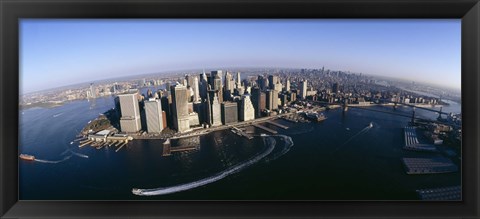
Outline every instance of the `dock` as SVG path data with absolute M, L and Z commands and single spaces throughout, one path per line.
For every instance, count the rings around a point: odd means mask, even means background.
M 253 139 L 253 135 L 252 137 L 251 133 L 248 133 L 243 130 L 236 127 L 232 126 L 232 132 L 233 132 L 238 135 L 241 136 L 242 136 L 250 140 Z
M 405 143 L 404 149 L 409 150 L 416 151 L 420 151 L 437 152 L 437 149 L 435 145 L 429 144 L 423 144 L 419 143 L 417 136 L 415 127 L 410 126 L 406 126 L 404 129 L 404 133 Z
M 127 142 L 124 142 L 114 151 L 117 152 L 127 144 Z
M 406 169 L 406 174 L 426 174 L 445 173 L 458 172 L 458 167 L 452 161 L 447 158 L 443 157 L 436 157 L 432 158 L 402 158 L 403 162 Z
M 254 127 L 262 129 L 273 134 L 277 134 L 278 132 L 275 130 L 271 129 L 259 124 L 252 124 Z
M 462 189 L 461 186 L 450 186 L 452 187 L 447 187 L 428 189 L 422 189 L 416 190 L 416 191 L 418 195 L 421 200 L 461 200 L 461 193 Z
M 170 152 L 180 152 L 194 150 L 198 148 L 198 146 L 179 146 L 177 147 L 170 147 Z
M 275 122 L 270 120 L 267 120 L 266 123 L 276 126 L 277 126 L 284 129 L 288 129 L 289 127 Z
M 84 142 L 79 145 L 79 148 L 83 147 L 91 143 L 93 143 L 93 141 L 89 140 L 85 142 Z

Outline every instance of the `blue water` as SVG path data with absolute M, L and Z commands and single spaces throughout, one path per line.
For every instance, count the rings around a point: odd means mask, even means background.
M 20 126 L 19 153 L 33 154 L 37 159 L 56 162 L 37 162 L 19 161 L 19 197 L 23 200 L 125 200 L 218 199 L 240 200 L 244 199 L 281 200 L 305 199 L 326 200 L 407 200 L 418 199 L 414 190 L 434 187 L 460 185 L 461 173 L 456 173 L 414 176 L 405 174 L 401 161 L 401 157 L 421 157 L 429 154 L 403 151 L 403 128 L 409 122 L 409 118 L 352 108 L 344 114 L 340 109 L 325 112 L 328 119 L 320 123 L 293 123 L 281 120 L 276 121 L 290 127 L 287 131 L 268 124 L 264 125 L 290 137 L 295 144 L 287 150 L 281 136 L 270 136 L 276 141 L 274 151 L 268 156 L 217 181 L 188 190 L 160 196 L 137 196 L 132 194 L 132 188 L 144 188 L 148 189 L 172 187 L 208 178 L 247 162 L 270 147 L 260 136 L 250 140 L 239 137 L 228 130 L 216 132 L 190 140 L 199 145 L 199 150 L 175 154 L 162 158 L 162 144 L 154 140 L 134 140 L 118 152 L 111 148 L 96 149 L 88 146 L 79 149 L 77 143 L 70 144 L 84 125 L 115 105 L 111 96 L 89 102 L 85 100 L 71 102 L 56 108 L 34 108 L 21 111 Z M 416 116 L 436 119 L 435 113 L 417 110 Z M 459 112 L 460 104 L 442 108 L 444 112 Z M 396 111 L 411 115 L 411 108 L 401 107 Z M 189 142 L 173 141 L 173 145 L 182 145 Z M 371 121 L 375 125 L 371 128 L 366 128 Z M 258 134 L 265 132 L 251 127 Z M 380 109 L 394 111 L 390 108 L 376 107 Z

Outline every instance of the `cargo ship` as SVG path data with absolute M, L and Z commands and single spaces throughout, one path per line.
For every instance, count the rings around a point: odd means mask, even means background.
M 35 157 L 33 155 L 21 154 L 20 153 L 19 157 L 24 160 L 33 161 L 35 160 Z

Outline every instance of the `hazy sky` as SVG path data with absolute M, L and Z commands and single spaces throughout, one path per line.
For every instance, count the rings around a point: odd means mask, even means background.
M 461 19 L 445 20 L 440 19 L 418 20 L 414 19 L 400 20 L 254 20 L 169 20 L 165 19 L 151 20 L 97 20 L 21 19 L 20 24 L 20 93 L 26 93 L 71 84 L 109 78 L 173 70 L 232 67 L 266 67 L 325 68 L 335 70 L 340 70 L 388 76 L 433 83 L 454 88 L 461 88 Z

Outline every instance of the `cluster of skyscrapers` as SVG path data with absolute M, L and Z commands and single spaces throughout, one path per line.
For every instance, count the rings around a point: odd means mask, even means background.
M 130 133 L 144 130 L 150 133 L 160 133 L 164 128 L 168 127 L 179 132 L 186 132 L 197 127 L 208 127 L 231 124 L 241 121 L 248 121 L 257 118 L 274 114 L 279 111 L 279 106 L 283 106 L 296 99 L 296 92 L 290 92 L 290 81 L 286 78 L 284 87 L 277 75 L 270 75 L 266 77 L 261 75 L 255 80 L 241 80 L 240 71 L 234 75 L 227 71 L 224 75 L 221 69 L 208 74 L 204 72 L 199 75 L 188 75 L 174 84 L 166 83 L 166 89 L 154 92 L 148 91 L 146 96 L 139 95 L 138 91 L 119 95 L 116 99 L 116 105 L 120 115 L 120 127 L 122 132 Z M 307 82 L 303 80 L 299 94 L 303 99 L 306 95 Z

